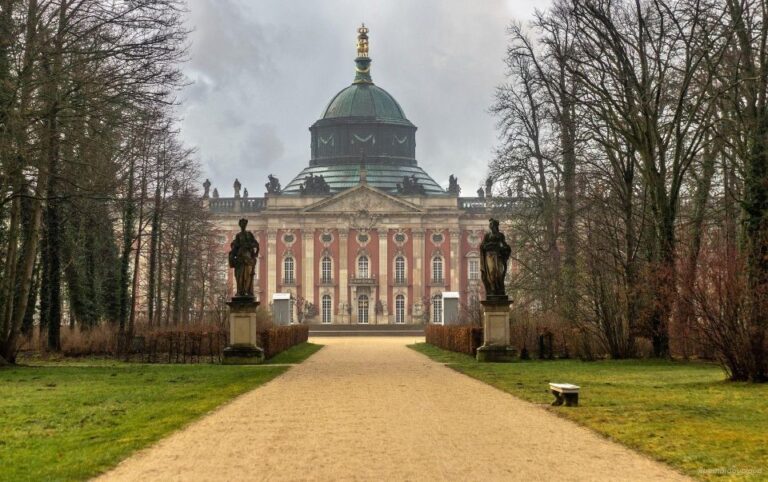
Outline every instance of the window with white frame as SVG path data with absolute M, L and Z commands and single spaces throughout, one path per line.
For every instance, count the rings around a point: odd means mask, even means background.
M 480 280 L 480 261 L 478 257 L 473 257 L 468 259 L 468 278 L 471 280 Z
M 367 295 L 360 295 L 358 298 L 358 323 L 367 324 L 369 317 L 369 300 Z
M 395 260 L 395 283 L 404 283 L 406 279 L 405 276 L 405 258 L 402 256 L 397 256 Z
M 395 297 L 395 323 L 405 323 L 405 295 L 400 294 Z
M 294 283 L 295 279 L 295 275 L 294 268 L 295 265 L 293 257 L 287 256 L 289 257 L 284 258 L 283 274 L 283 278 L 285 283 Z
M 321 301 L 322 323 L 326 324 L 331 323 L 332 311 L 332 300 L 330 295 L 324 295 Z
M 432 323 L 442 323 L 442 296 L 439 294 L 433 296 L 432 301 Z
M 438 282 L 443 280 L 443 259 L 439 256 L 435 256 L 432 261 L 432 280 Z
M 360 278 L 368 278 L 369 270 L 369 261 L 368 257 L 363 255 L 358 258 L 358 262 L 357 277 Z
M 331 257 L 326 256 L 321 259 L 321 282 L 330 283 L 332 279 L 332 266 Z

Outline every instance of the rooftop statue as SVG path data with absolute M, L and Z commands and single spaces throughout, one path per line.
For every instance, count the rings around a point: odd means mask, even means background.
M 305 195 L 321 195 L 330 193 L 330 188 L 323 175 L 315 176 L 311 173 L 305 178 L 305 182 L 300 187 L 300 194 Z
M 218 199 L 219 198 L 219 194 L 217 188 L 214 188 L 212 195 L 212 196 L 214 199 Z
M 209 192 L 211 185 L 211 183 L 209 179 L 208 180 L 207 178 L 203 184 L 204 191 L 203 196 L 204 199 L 207 199 L 209 196 Z
M 449 177 L 449 181 L 448 192 L 457 195 L 459 195 L 461 190 L 460 186 L 459 186 L 457 177 L 451 174 Z
M 357 51 L 358 57 L 368 57 L 368 53 L 369 43 L 368 34 L 369 30 L 363 23 L 359 29 L 358 27 Z
M 491 198 L 492 196 L 492 192 L 493 180 L 490 176 L 486 179 L 485 184 L 485 193 L 486 197 Z
M 403 182 L 397 184 L 397 191 L 399 194 L 410 195 L 426 195 L 426 191 L 424 187 L 419 182 L 415 175 L 412 174 L 411 176 L 403 176 Z
M 506 242 L 504 234 L 499 231 L 499 221 L 492 218 L 489 221 L 490 232 L 486 233 L 480 246 L 481 258 L 481 273 L 486 295 L 486 299 L 499 298 L 506 298 L 505 282 L 508 260 L 511 254 L 511 248 Z
M 246 199 L 247 199 L 249 195 L 248 190 L 247 188 L 244 188 L 243 194 L 243 198 Z
M 253 234 L 249 231 L 246 231 L 248 220 L 244 218 L 239 220 L 239 225 L 241 230 L 235 237 L 231 244 L 231 248 L 229 254 L 229 266 L 234 269 L 237 288 L 235 298 L 254 298 L 254 290 L 253 283 L 255 272 L 254 270 L 259 253 L 259 245 Z
M 272 194 L 281 194 L 281 186 L 278 178 L 269 173 L 268 178 L 268 183 L 264 184 L 267 190 L 267 193 Z
M 486 197 L 485 196 L 485 192 L 483 188 L 482 187 L 477 190 L 477 197 L 482 198 Z
M 234 193 L 234 197 L 236 198 L 240 198 L 240 194 L 241 184 L 237 178 L 236 177 L 234 184 L 233 183 Z

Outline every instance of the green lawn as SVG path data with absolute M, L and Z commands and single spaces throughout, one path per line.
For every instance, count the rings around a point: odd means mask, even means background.
M 282 366 L 229 366 L 202 364 L 190 365 L 152 365 L 94 360 L 92 364 L 87 360 L 53 362 L 35 361 L 26 366 L 0 368 L 0 481 L 38 480 L 83 480 L 106 470 L 136 450 L 154 442 L 227 401 L 268 381 L 290 368 Z M 270 360 L 274 363 L 298 363 L 319 349 L 319 345 L 303 344 L 292 348 Z
M 301 362 L 322 348 L 324 346 L 321 345 L 305 342 L 280 353 L 265 362 L 268 364 L 295 364 Z
M 503 364 L 477 363 L 472 357 L 442 350 L 431 345 L 422 343 L 410 346 L 415 350 L 470 376 L 524 399 L 543 406 L 564 417 L 575 421 L 626 445 L 667 463 L 696 478 L 724 480 L 764 480 L 768 478 L 768 385 L 727 382 L 720 367 L 711 364 L 640 360 L 584 362 L 573 360 L 545 361 L 529 361 Z M 581 386 L 580 406 L 573 408 L 548 406 L 554 398 L 548 391 L 548 382 L 574 383 Z

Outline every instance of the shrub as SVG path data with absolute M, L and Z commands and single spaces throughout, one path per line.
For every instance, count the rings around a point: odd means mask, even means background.
M 264 350 L 265 358 L 268 359 L 291 347 L 304 342 L 308 340 L 309 327 L 306 325 L 298 325 L 278 326 L 273 326 L 259 332 L 260 345 Z
M 762 382 L 768 380 L 768 338 L 765 326 L 754 321 L 755 299 L 759 300 L 766 295 L 762 288 L 750 289 L 746 273 L 746 263 L 742 256 L 733 248 L 726 246 L 725 249 L 712 249 L 704 250 L 700 257 L 700 275 L 686 302 L 690 303 L 696 316 L 698 334 L 713 348 L 717 359 L 731 380 Z
M 447 326 L 432 324 L 428 324 L 425 329 L 426 342 L 443 349 L 456 352 L 463 353 L 474 356 L 478 347 L 482 345 L 483 337 L 483 329 L 479 327 L 467 325 Z

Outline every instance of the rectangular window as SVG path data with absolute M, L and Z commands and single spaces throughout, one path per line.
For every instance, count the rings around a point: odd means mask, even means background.
M 323 257 L 321 264 L 321 281 L 324 283 L 330 283 L 332 279 L 332 270 L 331 259 L 328 257 Z
M 395 283 L 405 283 L 405 260 L 402 256 L 398 256 L 395 261 Z
M 368 273 L 369 261 L 366 256 L 361 256 L 358 260 L 358 278 L 364 279 L 368 279 Z
M 284 282 L 289 284 L 294 282 L 294 259 L 291 257 L 286 257 L 284 260 Z
M 480 264 L 478 258 L 470 258 L 468 261 L 468 276 L 470 280 L 480 280 Z
M 438 282 L 443 282 L 443 259 L 437 256 L 432 259 L 432 277 L 433 281 Z

